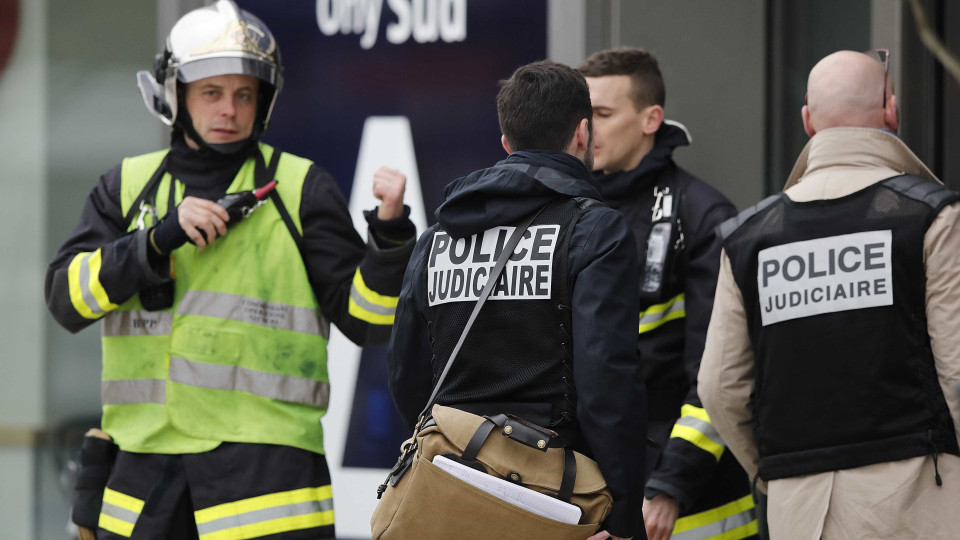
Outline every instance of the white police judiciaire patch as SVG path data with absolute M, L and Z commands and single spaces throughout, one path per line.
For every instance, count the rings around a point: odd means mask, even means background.
M 482 291 L 495 264 L 515 227 L 496 227 L 469 237 L 454 239 L 442 231 L 435 233 L 428 261 L 427 287 L 428 303 L 432 306 L 449 302 L 476 301 Z M 559 225 L 530 226 L 524 233 L 490 295 L 490 300 L 522 300 L 549 299 L 551 290 L 553 257 L 558 241 Z
M 889 230 L 849 234 L 792 243 L 764 249 L 758 253 L 758 285 L 762 322 L 763 326 L 794 319 L 827 313 L 889 305 L 893 304 L 891 258 L 893 233 Z

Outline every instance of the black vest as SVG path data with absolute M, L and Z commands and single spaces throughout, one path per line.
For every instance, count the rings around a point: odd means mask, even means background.
M 548 205 L 530 225 L 474 323 L 438 394 L 437 402 L 481 414 L 513 413 L 532 422 L 567 433 L 568 443 L 574 444 L 576 400 L 572 369 L 571 320 L 568 277 L 568 246 L 573 226 L 584 210 L 585 199 L 565 199 Z M 468 237 L 455 239 L 439 228 L 432 242 L 423 286 L 427 292 L 429 327 L 433 353 L 432 364 L 435 384 L 459 338 L 489 272 L 514 227 L 502 226 Z
M 950 414 L 938 382 L 926 326 L 925 301 L 924 235 L 938 212 L 960 196 L 934 181 L 900 175 L 838 199 L 795 202 L 782 194 L 768 198 L 720 227 L 736 281 L 742 293 L 751 343 L 756 357 L 756 388 L 753 400 L 760 476 L 767 480 L 856 467 L 941 452 L 959 454 Z

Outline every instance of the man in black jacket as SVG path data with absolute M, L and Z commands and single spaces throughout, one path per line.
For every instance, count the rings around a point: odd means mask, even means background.
M 487 303 L 479 313 L 438 395 L 437 402 L 481 414 L 510 412 L 559 432 L 572 447 L 595 458 L 613 495 L 613 506 L 602 531 L 590 539 L 645 537 L 641 509 L 646 423 L 646 397 L 636 350 L 635 319 L 638 307 L 636 245 L 624 216 L 597 202 L 599 195 L 590 182 L 592 132 L 589 90 L 581 74 L 565 66 L 544 60 L 518 69 L 499 91 L 498 106 L 503 148 L 511 155 L 497 164 L 454 181 L 446 189 L 446 199 L 436 212 L 438 222 L 419 238 L 405 276 L 388 353 L 391 393 L 405 421 L 412 426 L 416 422 L 480 292 L 506 229 L 545 206 L 516 250 Z
M 697 376 L 711 310 L 719 265 L 720 248 L 713 229 L 737 210 L 720 192 L 676 165 L 671 158 L 674 148 L 690 144 L 690 136 L 683 125 L 664 119 L 664 83 L 655 58 L 643 49 L 622 48 L 597 52 L 578 67 L 590 86 L 595 128 L 595 182 L 606 203 L 627 215 L 638 245 L 640 269 L 639 352 L 644 360 L 651 436 L 661 447 L 648 449 L 644 513 L 649 538 L 663 540 L 683 532 L 683 538 L 708 538 L 722 533 L 729 539 L 750 538 L 757 531 L 748 479 L 713 428 L 697 396 Z

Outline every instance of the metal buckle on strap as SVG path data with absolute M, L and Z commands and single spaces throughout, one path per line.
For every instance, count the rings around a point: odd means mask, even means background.
M 663 187 L 662 189 L 658 186 L 653 187 L 655 200 L 652 210 L 652 221 L 655 222 L 665 217 L 669 217 L 672 215 L 673 197 L 669 187 Z
M 260 200 L 255 204 L 251 206 L 246 206 L 241 208 L 241 213 L 244 219 L 248 217 L 258 208 L 266 203 L 268 199 L 265 198 Z
M 387 488 L 395 486 L 408 470 L 412 464 L 416 449 L 418 448 L 417 440 L 417 436 L 421 430 L 436 423 L 432 417 L 428 417 L 424 414 L 419 418 L 412 438 L 403 444 L 400 455 L 397 461 L 391 469 L 383 483 L 378 486 L 377 493 L 377 499 L 380 499 Z
M 145 223 L 145 217 L 148 211 L 150 213 L 152 220 L 152 225 L 156 225 L 158 219 L 156 210 L 153 205 L 149 204 L 144 200 L 141 200 L 139 204 L 139 212 L 136 221 L 136 228 L 139 230 L 143 230 L 146 228 Z

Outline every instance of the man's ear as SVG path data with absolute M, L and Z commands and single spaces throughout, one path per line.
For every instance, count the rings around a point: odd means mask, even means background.
M 646 108 L 646 113 L 641 121 L 643 122 L 643 133 L 647 135 L 651 135 L 657 132 L 661 126 L 664 116 L 664 112 L 662 106 L 658 105 L 652 105 Z
M 807 105 L 804 105 L 801 110 L 802 121 L 805 131 L 809 137 L 813 137 L 816 133 L 816 131 L 812 124 L 809 109 Z
M 505 135 L 501 135 L 501 144 L 503 148 L 508 154 L 512 154 L 513 152 L 508 141 L 507 140 Z
M 577 144 L 577 151 L 585 151 L 589 149 L 590 138 L 589 125 L 590 119 L 585 118 L 580 121 L 577 127 L 575 135 L 575 139 Z
M 884 123 L 887 128 L 894 132 L 898 132 L 899 123 L 898 106 L 895 94 L 890 94 L 887 99 L 886 107 L 884 110 Z
M 578 124 L 565 152 L 582 160 L 588 151 L 590 142 L 589 119 L 583 118 Z

